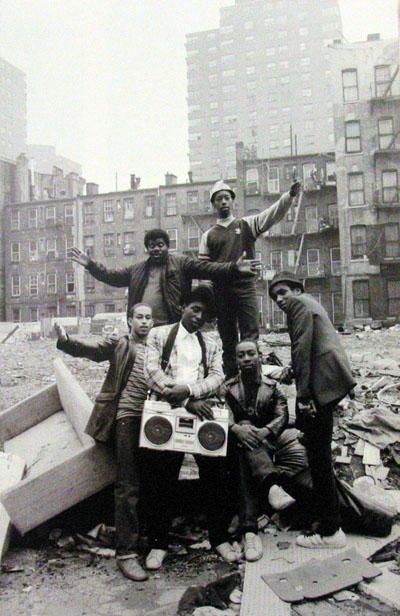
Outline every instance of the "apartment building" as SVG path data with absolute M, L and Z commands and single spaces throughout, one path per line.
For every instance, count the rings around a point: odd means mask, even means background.
M 291 208 L 283 220 L 272 228 L 258 240 L 256 247 L 263 264 L 263 270 L 258 283 L 259 306 L 261 324 L 268 327 L 279 327 L 284 325 L 284 313 L 268 298 L 269 282 L 278 270 L 284 269 L 297 272 L 304 282 L 305 290 L 324 305 L 333 322 L 338 325 L 344 322 L 341 277 L 341 265 L 334 152 L 265 159 L 253 159 L 241 143 L 237 145 L 237 199 L 242 203 L 245 215 L 257 214 L 277 200 L 281 194 L 287 191 L 295 178 L 302 182 L 303 191 L 296 205 Z
M 290 0 L 290 11 L 285 0 L 236 0 L 235 4 L 221 8 L 219 28 L 188 34 L 186 40 L 188 86 L 189 159 L 194 181 L 236 176 L 235 142 L 242 141 L 260 158 L 287 157 L 294 153 L 308 153 L 332 151 L 334 147 L 333 113 L 331 75 L 328 60 L 329 45 L 341 38 L 341 19 L 337 0 Z
M 341 102 L 335 106 L 336 157 L 338 201 L 342 262 L 344 277 L 345 316 L 347 321 L 369 322 L 373 320 L 398 319 L 400 315 L 400 89 L 399 62 L 399 40 L 380 40 L 379 35 L 370 35 L 366 41 L 349 45 L 338 45 L 331 50 L 332 57 L 331 68 L 336 90 L 335 98 Z

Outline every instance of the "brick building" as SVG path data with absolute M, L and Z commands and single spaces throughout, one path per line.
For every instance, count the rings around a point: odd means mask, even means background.
M 370 35 L 366 41 L 349 45 L 339 45 L 332 49 L 332 73 L 337 90 L 335 98 L 341 102 L 335 106 L 335 130 L 339 220 L 341 234 L 341 251 L 344 276 L 345 320 L 365 322 L 400 316 L 400 103 L 399 44 L 397 40 L 380 40 L 379 35 Z
M 343 311 L 341 281 L 341 267 L 334 154 L 329 153 L 265 159 L 254 159 L 249 157 L 242 144 L 237 144 L 237 200 L 243 204 L 243 214 L 248 215 L 258 213 L 277 200 L 281 194 L 289 189 L 294 177 L 298 178 L 303 184 L 303 192 L 296 207 L 292 207 L 282 221 L 270 229 L 256 244 L 258 255 L 263 263 L 263 273 L 258 285 L 261 324 L 276 327 L 284 324 L 284 314 L 270 299 L 268 295 L 269 281 L 278 270 L 285 269 L 297 272 L 304 282 L 306 291 L 312 294 L 323 304 L 331 318 L 337 324 L 343 323 Z

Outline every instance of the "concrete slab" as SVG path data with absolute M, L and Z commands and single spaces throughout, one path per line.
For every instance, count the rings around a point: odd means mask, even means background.
M 400 610 L 400 580 L 399 575 L 389 571 L 389 567 L 394 563 L 378 565 L 382 571 L 382 575 L 375 579 L 368 582 L 362 582 L 359 587 L 366 594 L 373 597 L 394 608 Z
M 312 559 L 324 559 L 335 554 L 339 550 L 321 549 L 312 550 L 296 546 L 294 542 L 299 532 L 289 531 L 262 535 L 264 551 L 262 559 L 253 563 L 246 563 L 242 605 L 240 616 L 264 616 L 268 614 L 275 616 L 291 616 L 291 605 L 281 601 L 269 587 L 261 580 L 261 575 L 281 572 L 306 563 Z M 359 553 L 367 558 L 383 546 L 400 537 L 400 525 L 396 525 L 389 536 L 385 538 L 374 538 L 355 535 L 348 535 L 347 548 L 355 547 Z M 282 550 L 277 546 L 287 541 L 290 545 L 288 549 Z

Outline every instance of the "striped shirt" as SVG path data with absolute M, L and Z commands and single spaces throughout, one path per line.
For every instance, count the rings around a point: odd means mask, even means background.
M 119 401 L 117 415 L 117 420 L 128 417 L 141 417 L 144 404 L 147 396 L 148 386 L 144 377 L 144 361 L 146 349 L 146 344 L 142 342 L 137 342 L 135 360 L 130 374 L 128 378 L 127 383 L 121 394 Z

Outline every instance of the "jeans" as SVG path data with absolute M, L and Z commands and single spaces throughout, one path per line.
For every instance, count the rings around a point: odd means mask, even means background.
M 287 429 L 274 441 L 261 444 L 258 448 L 251 451 L 243 447 L 239 451 L 239 520 L 242 533 L 251 532 L 257 533 L 257 520 L 260 514 L 260 501 L 265 499 L 272 484 L 282 485 L 285 489 L 290 483 L 289 479 L 307 467 L 307 459 L 305 449 L 298 440 L 298 431 L 294 429 Z
M 168 545 L 168 535 L 175 509 L 176 491 L 179 474 L 184 455 L 183 453 L 165 451 L 161 452 L 153 452 L 147 449 L 147 460 L 145 464 L 151 465 L 151 480 L 148 472 L 149 481 L 147 488 L 148 518 L 148 535 L 150 548 L 167 549 Z M 195 455 L 200 477 L 200 488 L 205 499 L 205 510 L 207 519 L 209 538 L 212 546 L 216 546 L 228 540 L 227 530 L 230 520 L 226 505 L 226 483 L 224 474 L 225 462 L 223 458 Z
M 222 341 L 224 370 L 227 377 L 231 377 L 237 374 L 237 368 L 235 356 L 235 348 L 238 341 L 238 328 L 239 330 L 241 339 L 248 339 L 257 340 L 259 333 L 259 318 L 257 302 L 255 282 L 241 283 L 243 284 L 230 288 L 215 285 L 215 298 L 218 321 L 218 330 Z

